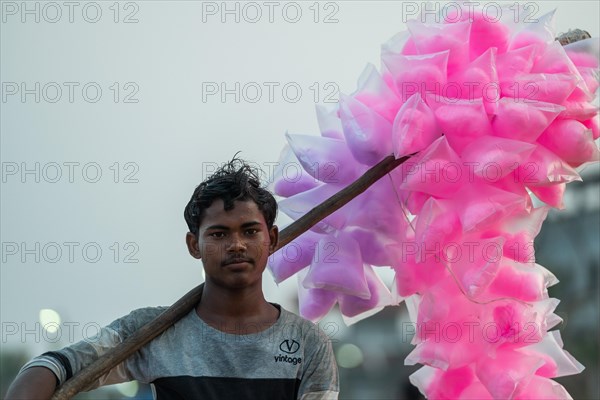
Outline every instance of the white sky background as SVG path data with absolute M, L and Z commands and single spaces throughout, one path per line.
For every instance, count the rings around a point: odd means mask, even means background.
M 87 23 L 83 17 L 95 18 L 94 2 L 77 2 L 71 24 L 68 7 L 58 2 L 63 17 L 54 24 L 56 8 L 40 8 L 40 23 L 31 14 L 22 22 L 22 2 L 2 2 L 1 49 L 1 80 L 4 85 L 1 106 L 1 153 L 3 173 L 1 200 L 1 295 L 2 346 L 8 349 L 23 346 L 33 354 L 58 346 L 33 335 L 7 334 L 13 326 L 34 330 L 40 308 L 57 309 L 65 322 L 75 323 L 75 339 L 80 338 L 85 323 L 104 325 L 133 309 L 151 305 L 169 305 L 202 281 L 201 263 L 188 255 L 184 240 L 187 229 L 182 214 L 191 193 L 213 165 L 229 159 L 241 149 L 241 157 L 261 165 L 276 162 L 284 143 L 284 132 L 319 134 L 314 106 L 332 92 L 330 81 L 347 94 L 355 90 L 358 76 L 369 61 L 379 68 L 380 45 L 405 27 L 402 2 L 387 1 L 297 2 L 303 14 L 297 23 L 288 23 L 281 14 L 286 2 L 275 2 L 273 23 L 269 23 L 268 8 L 259 1 L 262 17 L 257 23 L 245 22 L 244 17 L 253 18 L 255 9 L 247 8 L 237 24 L 233 14 L 221 23 L 222 2 L 178 1 L 142 1 L 118 3 L 119 23 L 115 23 L 114 1 L 96 1 L 103 14 L 97 23 Z M 558 33 L 577 27 L 599 36 L 598 1 L 528 2 L 535 17 L 556 7 Z M 226 83 L 228 88 L 254 82 L 263 89 L 262 98 L 253 104 L 242 94 L 239 104 L 230 94 L 223 103 L 219 95 L 202 98 L 203 82 Z M 38 104 L 31 93 L 22 104 L 20 94 L 6 95 L 6 82 L 26 83 L 29 89 L 55 81 L 63 90 L 57 103 L 50 103 L 42 96 Z M 267 299 L 294 309 L 295 278 L 277 288 L 268 272 L 264 275 Z M 103 94 L 95 104 L 84 99 L 81 87 L 90 82 L 99 84 Z M 83 246 L 94 242 L 103 250 L 99 261 L 91 263 L 82 256 Z M 285 83 L 295 83 L 303 92 L 295 104 L 281 92 Z M 39 183 L 34 174 L 21 176 L 21 167 L 34 169 L 39 163 Z M 58 243 L 63 255 L 54 263 L 48 261 L 57 255 L 49 243 Z M 265 82 L 277 82 L 272 103 Z M 76 82 L 72 104 L 65 82 Z M 52 184 L 56 171 L 51 162 L 61 166 L 62 178 Z M 89 183 L 95 176 L 94 164 L 100 167 L 102 175 L 97 183 Z M 38 242 L 40 262 L 23 248 L 34 249 Z M 203 15 L 206 6 L 219 8 L 217 15 Z M 72 263 L 65 242 L 75 242 Z M 73 163 L 73 180 L 69 182 L 69 168 L 63 163 Z M 15 165 L 20 169 L 14 176 L 5 173 Z M 131 13 L 138 23 L 122 23 Z M 50 86 L 45 93 L 49 99 L 57 95 Z M 138 100 L 137 104 L 124 102 L 128 94 Z M 139 263 L 124 263 L 128 253 Z M 287 17 L 294 18 L 294 8 L 288 8 Z M 18 245 L 17 255 L 12 253 L 12 242 Z M 339 22 L 323 23 L 327 16 Z M 89 165 L 85 177 L 81 167 Z M 120 88 L 115 104 L 115 88 Z M 64 337 L 60 345 L 72 341 Z M 116 255 L 114 242 L 121 248 Z M 33 10 L 36 2 L 26 3 Z M 320 12 L 315 23 L 315 8 Z M 90 247 L 88 256 L 96 256 Z

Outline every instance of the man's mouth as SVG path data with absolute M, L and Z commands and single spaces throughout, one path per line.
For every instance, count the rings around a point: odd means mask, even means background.
M 243 258 L 239 257 L 241 258 L 235 258 L 227 260 L 223 265 L 225 266 L 235 264 L 248 263 L 252 263 L 252 260 L 248 258 Z

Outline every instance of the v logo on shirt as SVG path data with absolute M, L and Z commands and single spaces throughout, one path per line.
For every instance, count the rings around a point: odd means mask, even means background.
M 299 349 L 300 345 L 297 341 L 293 340 L 285 339 L 287 340 L 282 341 L 279 347 L 279 349 L 283 352 L 288 354 L 292 354 L 296 353 Z

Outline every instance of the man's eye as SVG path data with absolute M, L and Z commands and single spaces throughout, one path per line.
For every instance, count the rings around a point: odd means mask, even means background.
M 252 228 L 252 229 L 245 230 L 247 231 L 245 232 L 249 235 L 253 235 L 259 232 L 259 230 L 257 229 Z
M 226 235 L 225 234 L 224 232 L 212 232 L 214 233 L 210 233 L 209 236 L 216 238 L 222 238 Z

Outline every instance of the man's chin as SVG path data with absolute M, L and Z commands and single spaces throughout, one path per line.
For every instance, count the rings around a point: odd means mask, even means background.
M 233 290 L 239 290 L 248 288 L 252 287 L 256 285 L 262 285 L 262 278 L 257 279 L 253 275 L 252 277 L 242 271 L 237 272 L 232 272 L 229 276 L 222 280 L 217 281 L 213 282 L 224 289 Z

